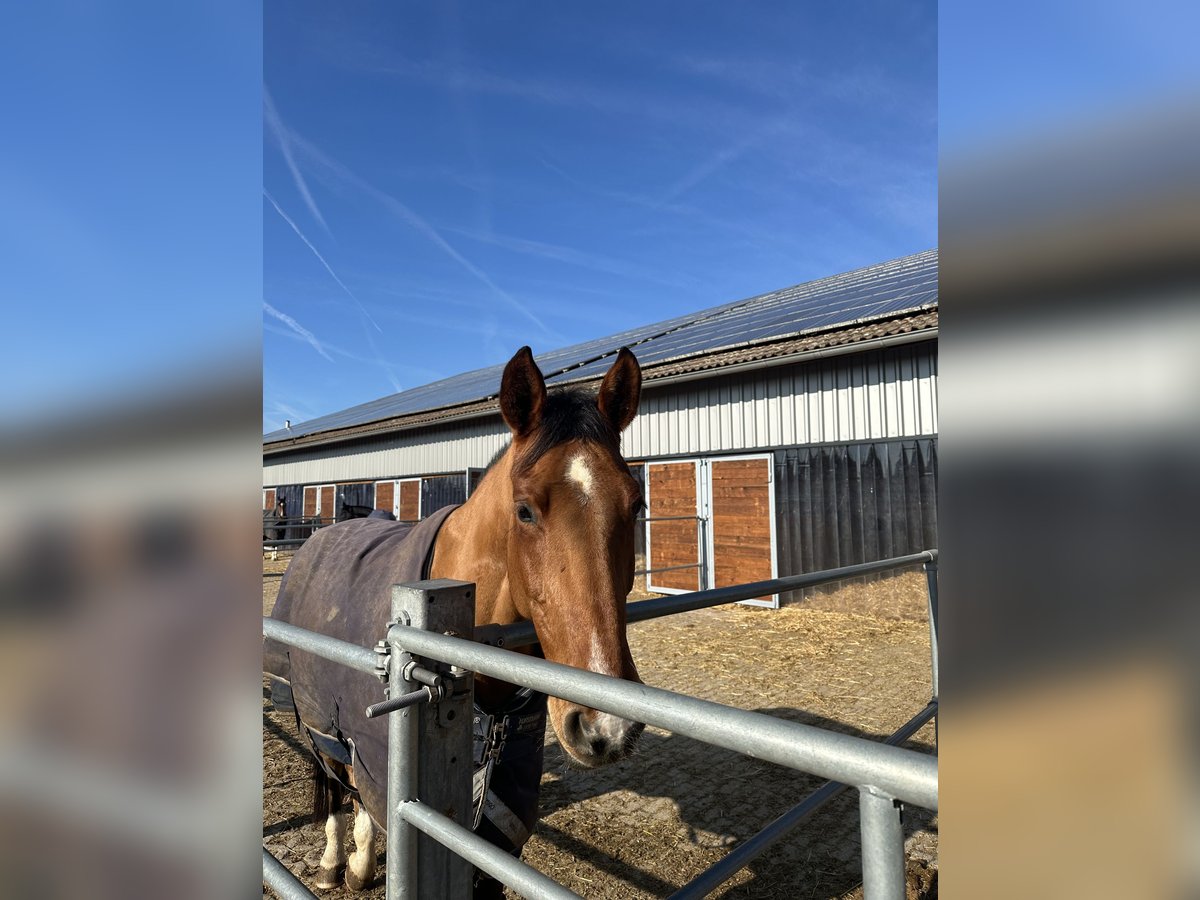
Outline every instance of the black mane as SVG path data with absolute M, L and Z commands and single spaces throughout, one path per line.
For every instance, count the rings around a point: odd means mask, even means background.
M 619 438 L 611 424 L 599 411 L 595 393 L 579 388 L 561 388 L 548 391 L 539 426 L 517 464 L 519 470 L 525 470 L 532 466 L 550 450 L 572 440 L 582 440 L 611 445 L 618 444 Z M 511 443 L 497 453 L 489 463 L 489 470 L 511 447 Z

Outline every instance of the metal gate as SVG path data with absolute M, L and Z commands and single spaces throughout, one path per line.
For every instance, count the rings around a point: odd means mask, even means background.
M 474 585 L 443 580 L 393 587 L 392 621 L 411 624 L 393 625 L 374 651 L 264 617 L 264 635 L 386 680 L 388 698 L 373 706 L 374 714 L 388 714 L 387 900 L 450 900 L 459 896 L 473 865 L 530 898 L 578 898 L 576 894 L 474 834 L 466 825 L 471 783 L 471 715 L 474 673 L 482 674 L 828 779 L 827 783 L 674 894 L 670 900 L 704 897 L 848 787 L 858 789 L 865 900 L 901 900 L 906 895 L 901 803 L 937 810 L 937 757 L 895 747 L 938 714 L 937 550 L 913 555 L 810 574 L 641 601 L 626 607 L 630 623 L 923 563 L 928 578 L 932 700 L 883 743 L 771 717 L 527 656 L 513 650 L 538 642 L 531 622 L 475 628 L 474 641 L 441 633 L 448 622 L 473 622 Z M 285 898 L 316 897 L 263 847 L 263 881 Z

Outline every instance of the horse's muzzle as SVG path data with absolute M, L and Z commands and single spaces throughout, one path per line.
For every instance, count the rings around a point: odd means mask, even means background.
M 578 764 L 586 768 L 600 767 L 622 760 L 632 753 L 644 728 L 643 724 L 630 721 L 611 714 L 574 705 L 563 717 L 563 724 L 559 738 L 570 758 Z

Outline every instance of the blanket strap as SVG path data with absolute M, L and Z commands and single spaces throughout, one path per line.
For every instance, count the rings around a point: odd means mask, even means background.
M 520 756 L 533 738 L 539 748 L 545 725 L 544 696 L 523 687 L 506 707 L 495 714 L 489 714 L 476 705 L 474 709 L 474 738 L 473 817 L 472 830 L 477 830 L 484 816 L 518 849 L 529 839 L 530 833 L 521 819 L 490 787 L 495 767 L 508 761 L 510 757 Z

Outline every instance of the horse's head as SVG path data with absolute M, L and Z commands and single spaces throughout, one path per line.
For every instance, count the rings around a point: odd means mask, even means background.
M 633 581 L 635 520 L 643 504 L 642 493 L 620 453 L 620 434 L 636 414 L 641 385 L 641 369 L 633 354 L 623 347 L 596 395 L 575 391 L 549 393 L 528 346 L 517 353 L 505 368 L 500 395 L 500 409 L 513 434 L 511 470 L 512 500 L 509 524 L 508 555 L 509 590 L 518 612 L 533 621 L 546 659 L 632 681 L 640 681 L 627 644 L 625 603 Z M 551 720 L 562 746 L 577 763 L 590 768 L 616 761 L 630 754 L 643 725 L 552 697 L 549 706 Z

